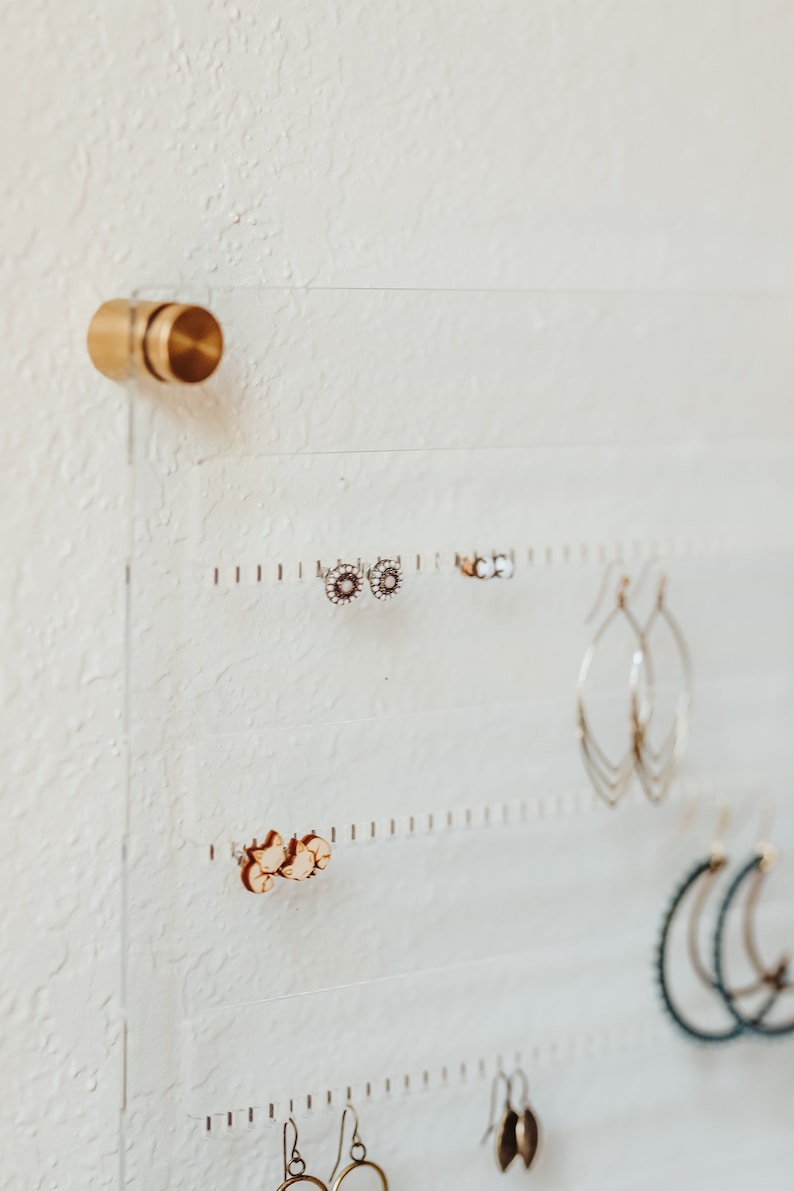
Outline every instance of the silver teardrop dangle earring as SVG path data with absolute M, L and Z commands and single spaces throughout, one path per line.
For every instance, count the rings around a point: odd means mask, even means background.
M 660 576 L 654 607 L 641 631 L 641 646 L 635 653 L 630 675 L 630 687 L 632 730 L 637 775 L 647 798 L 656 805 L 665 799 L 675 778 L 686 746 L 693 685 L 691 659 L 685 638 L 678 622 L 669 610 L 666 600 L 667 578 L 663 572 Z M 651 716 L 644 714 L 640 690 L 643 675 L 648 669 L 649 636 L 658 621 L 664 622 L 669 630 L 680 660 L 682 679 L 672 723 L 658 747 L 651 746 L 649 735 Z
M 628 789 L 635 771 L 637 750 L 634 736 L 638 730 L 644 733 L 651 715 L 652 701 L 650 694 L 653 687 L 650 660 L 644 647 L 642 629 L 628 604 L 627 593 L 630 581 L 624 574 L 617 589 L 615 606 L 600 626 L 582 660 L 577 685 L 577 734 L 584 766 L 597 795 L 611 807 L 616 806 Z M 591 666 L 602 640 L 615 621 L 622 617 L 626 620 L 637 643 L 637 649 L 641 653 L 648 695 L 643 703 L 639 695 L 639 674 L 637 682 L 636 705 L 632 707 L 631 739 L 623 755 L 616 763 L 599 743 L 592 728 L 587 710 L 585 696 Z M 592 611 L 587 618 L 588 622 L 593 619 L 599 608 L 614 564 L 610 564 L 605 575 L 600 594 Z
M 329 601 L 338 606 L 350 604 L 359 596 L 362 590 L 364 577 L 360 565 L 340 562 L 336 566 L 325 572 L 324 579 L 325 592 Z
M 380 558 L 373 567 L 369 569 L 367 576 L 372 594 L 378 601 L 386 601 L 397 595 L 403 583 L 403 572 L 400 559 L 388 559 Z

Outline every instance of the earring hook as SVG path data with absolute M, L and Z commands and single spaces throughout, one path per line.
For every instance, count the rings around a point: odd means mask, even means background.
M 348 1103 L 343 1111 L 341 1122 L 338 1152 L 336 1162 L 327 1182 L 332 1183 L 341 1162 L 344 1144 L 345 1127 L 348 1111 L 352 1114 L 354 1123 L 353 1134 L 351 1140 L 350 1157 L 353 1162 L 363 1162 L 366 1158 L 367 1151 L 359 1132 L 359 1120 L 356 1110 L 352 1104 Z
M 284 1182 L 293 1177 L 299 1177 L 305 1172 L 306 1166 L 298 1150 L 298 1130 L 294 1118 L 290 1117 L 284 1124 L 283 1131 L 283 1148 Z M 287 1157 L 287 1132 L 290 1124 L 294 1134 L 291 1154 L 288 1161 Z
M 617 565 L 616 560 L 611 560 L 605 569 L 598 595 L 592 608 L 585 619 L 585 624 L 590 624 L 595 618 L 602 604 L 608 588 L 609 581 Z M 619 605 L 625 603 L 627 589 L 631 581 L 625 573 L 620 580 L 616 597 Z
M 509 1098 L 513 1100 L 513 1080 L 520 1079 L 522 1086 L 522 1103 L 527 1105 L 529 1098 L 529 1083 L 528 1078 L 523 1068 L 517 1067 L 510 1076 L 508 1081 L 509 1089 Z
M 656 568 L 659 576 L 657 588 L 657 602 L 661 605 L 664 599 L 667 583 L 667 576 L 661 565 L 658 555 L 653 554 L 645 560 L 637 576 L 634 581 L 632 595 L 636 599 L 642 590 L 652 568 Z
M 776 814 L 776 808 L 774 800 L 771 795 L 767 794 L 763 801 L 759 817 L 759 828 L 758 832 L 759 844 L 759 850 L 764 849 L 770 852 L 776 851 L 770 841 L 771 840 Z
M 727 799 L 723 798 L 719 800 L 719 815 L 711 847 L 712 857 L 725 859 L 725 846 L 724 839 L 730 827 L 733 815 L 732 809 Z
M 495 1114 L 496 1110 L 496 1092 L 500 1081 L 504 1081 L 506 1090 L 505 1105 L 509 1104 L 511 1096 L 511 1080 L 503 1070 L 497 1072 L 492 1084 L 491 1095 L 491 1101 L 489 1113 L 489 1122 L 480 1144 L 484 1144 L 496 1126 Z

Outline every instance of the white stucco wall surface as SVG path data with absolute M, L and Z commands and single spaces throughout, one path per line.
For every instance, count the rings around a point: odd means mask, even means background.
M 736 473 L 755 476 L 742 525 L 718 527 L 741 542 L 767 531 L 786 547 L 790 464 L 790 309 L 783 304 L 794 273 L 794 7 L 786 0 L 432 0 L 262 1 L 11 0 L 0 9 L 0 308 L 5 356 L 2 374 L 2 805 L 0 915 L 0 1187 L 41 1191 L 132 1186 L 143 1189 L 278 1185 L 278 1139 L 265 1128 L 207 1143 L 194 1119 L 270 1102 L 272 1089 L 239 1076 L 247 1045 L 263 1047 L 262 1021 L 228 1014 L 188 1038 L 190 1013 L 246 1000 L 223 985 L 246 936 L 204 869 L 194 892 L 183 870 L 169 904 L 169 861 L 184 830 L 181 772 L 152 799 L 151 855 L 161 861 L 150 900 L 123 907 L 121 878 L 129 746 L 125 725 L 125 578 L 133 513 L 182 584 L 191 568 L 257 563 L 244 509 L 282 500 L 266 530 L 273 547 L 313 558 L 312 524 L 340 531 L 330 550 L 376 548 L 378 523 L 410 546 L 438 494 L 428 475 L 459 491 L 467 473 L 394 462 L 393 491 L 409 493 L 410 523 L 401 524 L 389 491 L 331 516 L 322 470 L 262 475 L 255 462 L 275 446 L 321 451 L 326 428 L 338 452 L 411 446 L 410 419 L 395 434 L 370 393 L 348 426 L 329 399 L 324 418 L 256 387 L 277 353 L 282 378 L 301 365 L 306 311 L 273 314 L 260 286 L 436 287 L 698 295 L 716 386 L 673 420 L 659 391 L 647 414 L 649 444 L 684 443 L 687 460 L 722 430 L 735 455 L 685 474 L 712 496 Z M 631 1051 L 565 1076 L 549 1051 L 545 1091 L 551 1155 L 538 1187 L 637 1187 L 643 1146 L 675 1136 L 661 1173 L 683 1189 L 706 1185 L 710 1147 L 724 1188 L 745 1186 L 765 1154 L 774 1166 L 794 1157 L 781 1051 L 748 1051 L 724 1065 L 653 1043 L 655 1081 Z M 272 712 L 244 652 L 255 609 L 225 593 L 222 605 L 195 604 L 212 646 L 190 675 L 158 674 L 156 660 L 170 659 L 172 622 L 144 599 L 137 692 L 151 688 L 151 717 L 173 715 L 180 742 L 210 773 L 233 772 L 240 801 L 221 823 L 197 786 L 184 798 L 203 845 L 262 830 L 254 785 L 268 728 L 345 721 L 345 707 L 308 663 Z M 217 297 L 232 344 L 244 349 L 191 421 L 145 406 L 134 508 L 128 466 L 128 392 L 94 372 L 83 347 L 88 320 L 101 300 L 154 288 Z M 700 760 L 708 778 L 740 736 L 732 717 L 749 703 L 790 713 L 792 562 L 779 550 L 758 589 L 742 560 L 708 572 L 682 567 L 679 586 L 708 676 Z M 458 1085 L 432 1101 L 373 1102 L 369 1124 L 403 1186 L 482 1186 L 487 1176 L 462 1156 L 487 1109 L 487 1080 L 471 1096 Z M 173 1001 L 152 1008 L 152 1033 L 135 1056 L 136 1113 L 127 1121 L 128 1162 L 119 1157 L 125 1017 L 119 990 L 127 931 L 158 938 L 162 924 Z M 287 662 L 292 629 L 356 664 L 355 716 L 363 721 L 393 641 L 373 619 L 368 646 L 283 599 L 270 606 L 279 628 L 257 642 Z M 348 1037 L 306 1038 L 293 1007 L 268 1027 L 297 1039 L 272 1059 L 282 1073 L 294 1059 L 296 1094 L 366 1079 L 367 1066 L 343 1072 Z M 551 840 L 598 890 L 653 827 L 634 807 L 616 828 L 594 818 L 606 850 L 590 871 L 573 862 L 593 844 L 589 826 L 552 818 Z M 709 303 L 739 292 L 748 309 L 729 308 L 736 357 L 751 374 L 751 327 L 779 326 L 773 379 L 758 355 L 759 392 L 732 393 Z M 425 711 L 460 710 L 431 659 L 433 631 L 413 604 L 400 652 Z M 575 658 L 601 567 L 593 565 L 568 606 L 550 580 L 531 607 L 577 615 L 573 636 L 561 619 L 548 638 Z M 485 605 L 453 622 L 469 648 L 488 640 L 504 651 L 506 690 L 515 698 L 524 674 L 508 667 L 514 605 L 502 603 L 499 636 Z M 354 1004 L 395 1024 L 391 1051 L 370 1050 L 378 1078 L 396 1048 L 419 1073 L 430 1051 L 412 1055 L 388 992 L 380 1004 Z M 607 441 L 602 422 L 575 401 L 544 424 L 567 442 L 584 420 L 584 445 Z M 572 704 L 575 667 L 561 677 L 537 623 L 535 682 Z M 760 726 L 753 740 L 780 800 L 794 756 Z M 495 428 L 468 406 L 469 446 L 501 447 L 514 424 L 533 435 L 531 410 Z M 424 447 L 448 444 L 460 401 L 452 387 L 433 408 Z M 379 742 L 385 758 L 414 748 L 430 759 L 443 728 L 432 719 L 409 738 Z M 359 759 L 375 745 L 341 731 L 313 743 L 319 757 Z M 132 744 L 141 769 L 177 766 L 166 732 Z M 747 1089 L 765 1087 L 770 1100 L 748 1114 L 732 1151 L 723 1124 Z M 391 852 L 390 895 L 370 895 L 385 923 L 413 878 Z M 608 979 L 582 1010 L 582 1026 L 598 1037 L 611 1023 Z M 455 548 L 456 510 L 440 505 L 421 547 Z M 642 331 L 665 321 L 653 303 L 633 308 L 630 369 L 642 358 Z M 421 810 L 453 806 L 458 785 L 452 761 L 432 790 L 423 789 Z M 617 351 L 615 363 L 615 432 L 636 414 Z M 578 914 L 562 889 L 548 912 L 549 948 Z M 308 1146 L 331 1152 L 337 1117 L 302 1122 Z M 577 339 L 550 357 L 576 391 Z M 377 707 L 408 715 L 410 690 L 397 679 Z M 203 929 L 229 942 L 214 967 L 195 943 Z M 659 854 L 652 881 L 672 889 L 682 862 Z M 678 483 L 659 468 L 659 525 L 673 505 Z M 544 1045 L 544 1015 L 559 1007 L 540 998 L 533 1008 L 530 1044 Z M 345 983 L 330 937 L 317 962 L 333 984 Z M 551 763 L 511 797 L 542 795 L 553 784 Z M 341 860 L 340 914 L 363 895 Z M 480 477 L 483 502 L 509 471 L 490 459 Z M 500 768 L 489 759 L 480 802 L 498 802 Z M 371 816 L 351 797 L 322 822 Z M 724 625 L 696 595 L 727 591 Z M 601 1173 L 559 1158 L 593 1148 Z M 465 899 L 465 888 L 434 878 L 438 899 Z M 570 510 L 563 490 L 547 521 L 563 527 Z M 415 809 L 397 790 L 378 816 Z M 351 955 L 366 974 L 367 940 L 350 939 Z M 462 363 L 447 344 L 449 376 L 465 383 Z M 230 761 L 223 753 L 235 733 L 262 733 L 242 742 Z M 656 883 L 647 892 L 649 941 L 655 928 Z M 274 938 L 302 928 L 275 913 Z M 422 319 L 406 305 L 399 325 L 421 331 Z M 633 1105 L 634 1143 L 624 1150 L 627 1105 Z M 493 722 L 491 743 L 521 731 Z M 314 1063 L 319 1045 L 333 1057 L 333 1072 Z M 478 1017 L 472 1035 L 483 1048 L 490 1037 Z M 351 367 L 351 392 L 363 393 L 362 372 Z M 231 658 L 240 686 L 222 685 Z M 625 491 L 610 495 L 619 525 Z M 432 996 L 459 1003 L 442 981 Z M 193 713 L 208 739 L 184 728 Z M 576 964 L 601 961 L 583 946 Z M 611 535 L 594 526 L 577 541 Z M 297 804 L 282 791 L 282 817 Z

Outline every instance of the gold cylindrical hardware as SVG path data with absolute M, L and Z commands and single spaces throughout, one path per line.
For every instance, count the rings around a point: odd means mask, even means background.
M 223 335 L 219 324 L 212 314 L 202 307 L 175 303 L 131 302 L 125 299 L 116 299 L 105 303 L 94 314 L 88 329 L 87 344 L 90 357 L 96 368 L 111 379 L 121 380 L 140 370 L 160 381 L 187 384 L 201 383 L 214 372 L 223 355 Z

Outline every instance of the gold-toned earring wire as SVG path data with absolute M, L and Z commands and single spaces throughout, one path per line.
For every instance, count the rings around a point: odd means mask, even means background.
M 322 1191 L 328 1191 L 327 1184 L 314 1176 L 306 1174 L 306 1164 L 298 1149 L 298 1130 L 294 1120 L 291 1116 L 284 1125 L 283 1134 L 283 1163 L 284 1179 L 276 1191 L 281 1191 L 300 1183 L 309 1184 L 318 1188 Z M 293 1132 L 293 1142 L 289 1160 L 287 1156 L 287 1130 L 291 1125 Z
M 650 660 L 643 646 L 643 631 L 628 603 L 627 593 L 630 581 L 624 574 L 618 585 L 615 605 L 598 629 L 582 660 L 577 685 L 577 734 L 584 766 L 596 793 L 611 807 L 615 807 L 628 790 L 637 765 L 636 732 L 644 736 L 652 711 L 653 678 Z M 636 691 L 631 705 L 632 719 L 631 742 L 618 762 L 613 761 L 595 737 L 587 711 L 585 695 L 591 667 L 600 644 L 614 622 L 622 617 L 626 620 L 637 642 L 638 650 L 642 658 L 642 666 L 637 676 Z M 602 587 L 593 609 L 586 619 L 590 622 L 597 613 L 603 599 L 614 564 L 610 564 L 605 574 Z M 639 681 L 641 673 L 645 675 L 648 694 L 644 704 L 639 697 Z
M 364 1168 L 372 1169 L 380 1180 L 383 1191 L 388 1191 L 388 1181 L 385 1173 L 381 1167 L 372 1161 L 367 1159 L 367 1150 L 360 1136 L 358 1116 L 352 1104 L 348 1103 L 343 1111 L 340 1129 L 339 1147 L 336 1162 L 329 1178 L 329 1184 L 333 1180 L 342 1161 L 346 1121 L 348 1112 L 352 1114 L 354 1127 L 349 1154 L 350 1160 L 349 1164 L 341 1171 L 332 1184 L 331 1191 L 337 1191 L 345 1179 L 354 1171 Z

